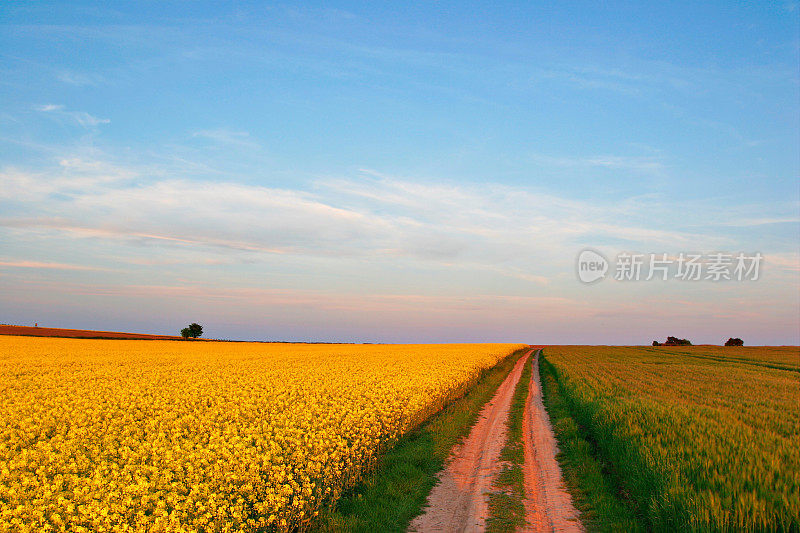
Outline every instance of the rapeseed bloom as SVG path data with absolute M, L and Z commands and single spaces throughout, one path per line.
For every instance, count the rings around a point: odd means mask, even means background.
M 285 531 L 307 525 L 324 505 L 330 504 L 374 465 L 380 452 L 404 432 L 421 422 L 471 385 L 481 372 L 522 345 L 330 345 L 239 343 L 191 343 L 162 341 L 53 339 L 4 336 L 0 340 L 0 531 Z

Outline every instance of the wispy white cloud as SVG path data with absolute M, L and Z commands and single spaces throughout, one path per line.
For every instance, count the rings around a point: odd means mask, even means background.
M 531 161 L 540 165 L 550 167 L 575 168 L 603 168 L 617 170 L 623 170 L 651 174 L 661 174 L 667 169 L 660 157 L 654 156 L 599 155 L 586 157 L 562 156 L 555 156 L 537 153 L 532 153 L 529 157 Z
M 46 104 L 42 105 L 36 107 L 37 110 L 44 112 L 48 112 L 57 111 L 63 110 L 64 106 L 63 105 L 51 104 Z
M 132 181 L 140 176 L 139 172 L 122 166 L 111 164 L 105 161 L 83 156 L 73 156 L 59 159 L 57 165 L 41 172 L 33 172 L 11 167 L 0 168 L 0 200 L 12 200 L 20 202 L 46 202 L 31 211 L 49 210 L 48 196 L 56 194 L 67 195 L 84 195 L 91 194 L 93 190 L 102 190 L 106 187 Z
M 239 131 L 222 128 L 214 129 L 199 130 L 192 133 L 192 137 L 206 139 L 213 142 L 225 145 L 232 145 L 249 148 L 260 148 L 259 143 L 252 139 L 249 133 L 244 131 Z
M 98 118 L 84 111 L 74 111 L 66 110 L 64 105 L 56 104 L 44 104 L 35 107 L 38 111 L 52 114 L 61 118 L 65 118 L 85 128 L 93 128 L 103 124 L 109 124 L 111 119 Z
M 641 76 L 634 76 L 626 75 L 618 70 L 612 70 L 604 71 L 595 69 L 577 68 L 560 68 L 552 67 L 547 69 L 542 69 L 537 73 L 536 78 L 557 80 L 569 83 L 581 89 L 610 91 L 627 96 L 638 96 L 642 93 L 643 85 Z
M 676 225 L 674 200 L 654 193 L 602 200 L 567 197 L 530 188 L 488 182 L 468 183 L 400 177 L 365 168 L 350 176 L 318 179 L 304 188 L 285 189 L 194 177 L 194 170 L 123 164 L 94 149 L 58 155 L 54 163 L 35 172 L 17 168 L 0 169 L 1 231 L 9 238 L 48 247 L 85 250 L 88 265 L 115 263 L 132 270 L 171 265 L 168 270 L 177 273 L 229 264 L 223 271 L 247 271 L 261 264 L 264 271 L 324 268 L 333 279 L 355 271 L 375 274 L 378 285 L 386 285 L 388 272 L 408 272 L 409 283 L 416 285 L 430 278 L 458 284 L 478 280 L 479 286 L 561 293 L 566 279 L 573 280 L 574 255 L 586 245 L 598 248 L 612 256 L 622 250 L 675 253 L 685 250 L 740 250 L 785 253 L 786 248 L 756 248 L 738 239 L 735 224 L 766 219 L 760 215 L 768 212 L 782 220 L 795 211 L 755 205 L 732 212 L 715 201 L 687 201 L 682 207 L 680 223 Z M 578 163 L 587 166 L 646 164 L 650 161 L 586 157 Z M 224 133 L 220 139 L 248 139 L 248 135 Z M 721 234 L 718 224 L 731 224 L 732 231 Z M 68 264 L 58 255 L 49 258 L 53 264 Z
M 83 238 L 96 238 L 111 241 L 126 241 L 130 243 L 140 241 L 151 241 L 181 246 L 200 247 L 216 247 L 231 250 L 277 254 L 283 254 L 295 251 L 290 248 L 269 247 L 260 244 L 256 241 L 240 241 L 228 239 L 219 239 L 204 235 L 194 238 L 178 233 L 171 234 L 167 233 L 143 232 L 127 227 L 96 227 L 76 225 L 71 221 L 60 218 L 51 219 L 45 218 L 26 218 L 22 219 L 0 219 L 0 226 L 22 230 L 29 229 L 43 229 Z M 144 261 L 134 261 L 140 264 L 170 264 L 171 261 L 163 262 L 151 258 Z M 200 260 L 205 264 L 216 264 L 212 261 Z M 194 263 L 199 263 L 195 258 Z
M 87 86 L 96 86 L 103 82 L 105 78 L 101 75 L 94 73 L 89 73 L 66 70 L 62 70 L 56 76 L 58 80 L 64 83 L 80 87 Z
M 739 227 L 750 227 L 777 224 L 796 224 L 800 223 L 800 217 L 773 217 L 751 218 L 742 218 L 738 220 L 729 220 L 718 223 L 722 226 Z
M 231 182 L 201 181 L 157 176 L 83 154 L 61 158 L 58 165 L 37 173 L 7 168 L 0 173 L 4 185 L 0 198 L 26 215 L 0 218 L 0 226 L 18 232 L 43 232 L 53 238 L 54 232 L 71 238 L 102 239 L 126 246 L 144 242 L 190 250 L 221 250 L 249 254 L 326 257 L 344 261 L 354 258 L 374 257 L 434 265 L 452 266 L 543 285 L 567 268 L 580 247 L 608 244 L 617 248 L 656 251 L 679 249 L 723 249 L 735 243 L 729 237 L 678 229 L 662 222 L 674 210 L 670 202 L 647 196 L 605 202 L 577 200 L 506 185 L 429 182 L 399 178 L 368 170 L 355 177 L 318 180 L 311 191 L 270 188 Z M 707 222 L 701 210 L 692 210 L 686 221 Z
M 77 111 L 75 112 L 69 112 L 69 115 L 79 124 L 83 126 L 96 126 L 102 124 L 107 124 L 111 122 L 110 119 L 99 118 L 92 115 L 86 112 Z

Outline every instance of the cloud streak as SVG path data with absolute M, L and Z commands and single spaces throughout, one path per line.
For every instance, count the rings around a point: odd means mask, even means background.
M 26 260 L 0 260 L 0 267 L 22 268 L 29 269 L 45 269 L 68 270 L 80 270 L 89 271 L 108 270 L 102 268 L 91 266 L 60 263 L 34 261 Z
M 37 111 L 54 115 L 60 118 L 65 119 L 85 128 L 96 128 L 97 126 L 111 123 L 110 119 L 100 118 L 94 116 L 84 111 L 76 111 L 66 110 L 64 105 L 56 104 L 44 104 L 36 107 Z
M 0 198 L 26 212 L 26 217 L 5 217 L 0 224 L 10 228 L 47 228 L 83 236 L 113 239 L 145 239 L 187 246 L 207 246 L 267 253 L 333 256 L 385 255 L 437 262 L 463 262 L 511 272 L 519 261 L 571 253 L 583 246 L 612 241 L 626 249 L 661 247 L 718 248 L 732 244 L 729 238 L 669 227 L 653 214 L 673 209 L 650 198 L 631 198 L 601 205 L 499 184 L 463 185 L 412 181 L 366 172 L 357 178 L 327 179 L 315 182 L 313 191 L 280 189 L 229 182 L 202 182 L 168 178 L 145 180 L 141 172 L 85 158 L 62 158 L 58 167 L 38 174 L 10 168 L 0 173 L 5 186 Z M 700 211 L 686 216 L 687 224 L 707 222 Z M 726 224 L 715 217 L 715 224 Z
M 57 79 L 62 82 L 67 84 L 79 87 L 90 86 L 96 86 L 104 81 L 104 77 L 96 73 L 86 73 L 67 70 L 63 70 L 56 75 Z
M 9 201 L 26 204 L 27 217 L 3 219 L 5 227 L 42 227 L 74 234 L 101 238 L 148 239 L 181 245 L 219 247 L 257 252 L 333 256 L 387 255 L 436 262 L 464 262 L 514 272 L 515 255 L 527 258 L 570 249 L 593 235 L 637 242 L 688 242 L 699 236 L 654 228 L 619 225 L 614 219 L 622 210 L 613 207 L 607 212 L 578 202 L 498 185 L 479 187 L 418 183 L 390 178 L 319 181 L 314 192 L 278 189 L 225 182 L 203 182 L 169 179 L 140 184 L 134 174 L 116 171 L 111 167 L 66 159 L 60 166 L 71 173 L 80 168 L 82 179 L 12 171 L 2 173 Z M 36 205 L 45 200 L 45 209 Z
M 260 149 L 259 143 L 252 139 L 249 132 L 232 130 L 223 128 L 217 129 L 199 130 L 192 133 L 192 137 L 197 138 L 205 139 L 221 145 L 233 146 L 250 149 Z

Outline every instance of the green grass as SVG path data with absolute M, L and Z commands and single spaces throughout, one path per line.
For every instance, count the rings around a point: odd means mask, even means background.
M 800 386 L 795 367 L 800 351 L 797 347 L 739 349 L 708 346 L 683 347 L 667 350 L 649 347 L 555 346 L 548 348 L 541 366 L 547 405 L 562 452 L 560 458 L 566 478 L 595 530 L 624 530 L 728 532 L 800 532 L 800 457 L 797 453 L 797 439 L 800 434 L 800 412 L 797 408 Z
M 647 530 L 645 523 L 636 517 L 632 506 L 626 497 L 626 492 L 611 464 L 603 460 L 598 454 L 596 445 L 585 428 L 579 426 L 570 412 L 568 404 L 554 368 L 544 357 L 540 357 L 540 375 L 544 404 L 549 416 L 559 448 L 558 460 L 561 467 L 565 482 L 573 497 L 573 502 L 581 514 L 581 520 L 588 531 L 627 531 L 632 532 Z
M 492 533 L 512 532 L 525 524 L 525 510 L 523 501 L 525 496 L 523 467 L 524 463 L 524 454 L 522 424 L 532 371 L 532 364 L 529 360 L 524 367 L 519 381 L 516 387 L 509 412 L 508 425 L 508 433 L 506 443 L 501 453 L 500 459 L 506 463 L 499 475 L 495 486 L 500 491 L 489 495 L 489 516 L 487 520 L 487 532 Z
M 365 476 L 364 481 L 345 493 L 333 507 L 322 511 L 318 521 L 312 526 L 312 530 L 323 532 L 404 532 L 412 519 L 421 513 L 427 497 L 436 482 L 436 475 L 442 468 L 453 446 L 468 434 L 482 408 L 492 397 L 499 386 L 526 350 L 519 350 L 505 358 L 495 366 L 484 371 L 474 386 L 422 425 L 403 436 L 379 460 L 375 471 Z

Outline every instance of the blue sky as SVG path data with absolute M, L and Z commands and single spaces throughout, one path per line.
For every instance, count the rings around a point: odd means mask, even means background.
M 800 84 L 798 79 L 799 3 L 425 3 L 388 6 L 381 3 L 287 4 L 193 2 L 82 3 L 8 2 L 0 9 L 0 322 L 172 333 L 190 321 L 203 323 L 209 336 L 226 338 L 365 341 L 527 341 L 539 343 L 643 343 L 672 334 L 714 344 L 739 335 L 749 344 L 800 343 Z M 586 246 L 606 253 L 761 252 L 766 256 L 758 282 L 667 281 L 579 283 L 574 258 Z

